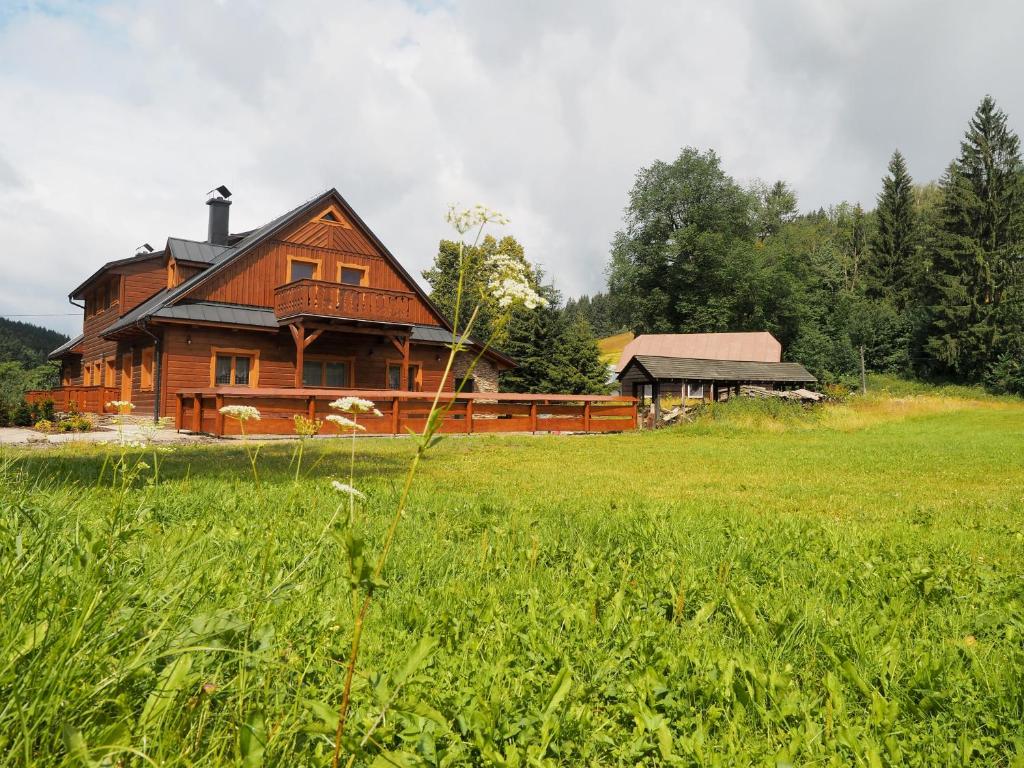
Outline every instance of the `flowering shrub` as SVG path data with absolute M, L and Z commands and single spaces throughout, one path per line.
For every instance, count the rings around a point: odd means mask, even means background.
M 133 410 L 135 409 L 135 405 L 131 401 L 115 400 L 106 402 L 106 408 L 113 410 L 120 414 L 125 415 L 129 414 Z

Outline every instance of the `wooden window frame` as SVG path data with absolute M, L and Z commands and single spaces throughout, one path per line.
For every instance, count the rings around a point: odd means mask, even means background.
M 698 399 L 703 400 L 705 397 L 706 387 L 704 382 L 684 382 L 685 389 L 684 398 L 685 400 Z M 696 387 L 699 386 L 700 390 L 700 394 L 691 394 L 691 387 Z
M 140 391 L 154 391 L 154 371 L 155 349 L 153 345 L 142 348 L 140 359 Z
M 299 262 L 315 265 L 314 273 L 312 278 L 302 278 L 306 279 L 321 280 L 323 262 L 322 258 L 316 257 L 298 256 L 290 254 L 287 257 L 287 264 L 286 283 L 291 283 L 297 281 L 292 279 L 292 263 Z
M 304 364 L 310 362 L 316 362 L 321 363 L 321 385 L 305 385 L 304 372 L 302 377 L 303 387 L 316 388 L 328 388 L 326 384 L 326 368 L 325 363 L 347 363 L 349 368 L 348 378 L 349 380 L 344 388 L 351 389 L 355 388 L 355 362 L 356 358 L 353 356 L 338 356 L 330 355 L 315 354 L 304 356 Z
M 116 381 L 117 369 L 116 356 L 104 358 L 103 365 L 103 387 L 112 388 L 116 387 Z
M 254 349 L 211 347 L 210 366 L 210 387 L 245 386 L 251 388 L 258 387 L 260 350 Z M 216 362 L 218 355 L 228 356 L 232 357 L 231 374 L 232 383 L 216 384 Z M 236 373 L 235 368 L 235 357 L 251 357 L 249 383 L 245 385 L 239 385 L 234 383 Z
M 416 369 L 416 375 L 414 381 L 416 387 L 413 391 L 421 392 L 423 385 L 422 377 L 423 375 L 423 367 L 421 363 L 417 362 L 409 362 L 409 369 Z M 389 371 L 392 366 L 401 368 L 403 360 L 399 359 L 385 359 L 385 380 L 384 384 L 385 388 L 390 388 L 390 384 Z
M 366 287 L 370 285 L 370 269 L 368 265 L 349 263 L 339 263 L 337 267 L 337 272 L 336 276 L 338 284 L 347 285 L 354 285 L 342 282 L 342 273 L 344 269 L 350 269 L 362 271 L 362 277 L 357 286 Z

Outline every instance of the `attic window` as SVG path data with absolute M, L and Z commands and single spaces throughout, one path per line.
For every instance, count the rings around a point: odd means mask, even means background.
M 319 223 L 324 223 L 345 228 L 350 228 L 349 223 L 341 211 L 336 206 L 332 205 L 328 207 L 312 221 Z

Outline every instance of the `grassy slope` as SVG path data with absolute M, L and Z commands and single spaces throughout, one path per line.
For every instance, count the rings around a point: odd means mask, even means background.
M 598 347 L 603 361 L 607 364 L 617 364 L 619 358 L 624 348 L 634 337 L 633 332 L 625 332 L 598 340 Z
M 428 460 L 399 539 L 385 597 L 373 609 L 353 731 L 365 730 L 393 677 L 424 635 L 439 637 L 439 647 L 396 696 L 378 743 L 457 764 L 545 757 L 553 764 L 765 763 L 792 758 L 796 764 L 1017 764 L 1024 749 L 1017 734 L 1024 711 L 1024 571 L 1023 472 L 1024 408 L 996 401 L 875 398 L 813 419 L 736 409 L 679 430 L 605 437 L 450 439 Z M 327 475 L 344 476 L 342 446 L 318 444 L 311 478 L 297 492 L 286 479 L 287 446 L 267 446 L 260 490 L 247 479 L 244 453 L 217 448 L 179 451 L 163 458 L 161 486 L 120 495 L 108 489 L 72 490 L 97 478 L 101 459 L 91 452 L 24 456 L 4 474 L 0 537 L 5 619 L 0 640 L 0 724 L 0 753 L 9 764 L 50 763 L 65 724 L 92 745 L 129 742 L 166 765 L 219 764 L 236 759 L 244 723 L 271 734 L 267 764 L 323 765 L 351 619 L 340 543 L 321 534 L 336 502 L 325 489 Z M 370 496 L 359 526 L 377 541 L 410 443 L 383 439 L 359 443 L 359 484 Z M 24 630 L 45 619 L 50 631 L 36 648 Z

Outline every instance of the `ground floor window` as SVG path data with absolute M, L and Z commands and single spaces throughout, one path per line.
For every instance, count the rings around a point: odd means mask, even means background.
M 688 383 L 686 389 L 687 389 L 686 396 L 689 399 L 704 399 L 704 383 Z
M 408 377 L 405 388 L 402 384 L 401 372 L 402 366 L 400 362 L 388 362 L 387 367 L 387 378 L 386 385 L 388 389 L 395 390 L 420 391 L 422 387 L 421 369 L 418 364 L 409 364 Z
M 304 360 L 303 367 L 303 387 L 349 388 L 353 386 L 352 380 L 353 368 L 351 360 L 325 359 Z
M 113 357 L 105 360 L 105 372 L 104 370 L 105 380 L 104 385 L 109 388 L 115 386 L 116 378 L 116 361 Z
M 212 355 L 211 368 L 212 386 L 253 386 L 257 385 L 259 356 L 254 350 L 245 350 L 220 349 L 215 348 Z M 152 371 L 150 371 L 150 382 L 152 379 Z

